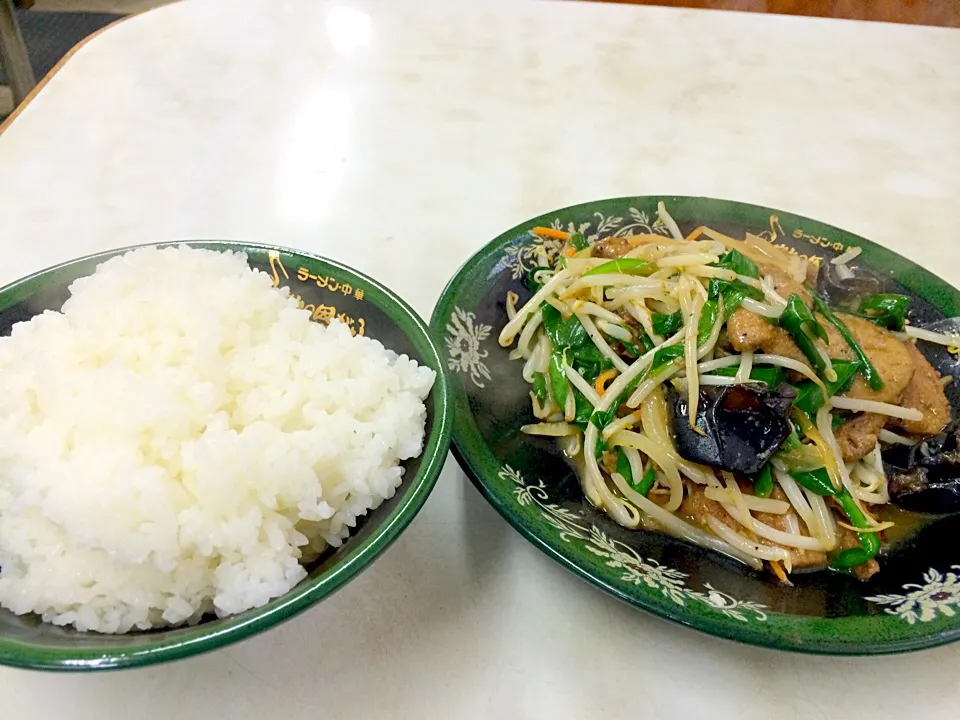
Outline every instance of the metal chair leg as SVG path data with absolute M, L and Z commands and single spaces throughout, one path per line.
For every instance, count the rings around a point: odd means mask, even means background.
M 18 104 L 23 101 L 36 84 L 35 77 L 13 8 L 12 0 L 0 0 L 0 61 L 7 76 L 14 98 L 14 103 Z

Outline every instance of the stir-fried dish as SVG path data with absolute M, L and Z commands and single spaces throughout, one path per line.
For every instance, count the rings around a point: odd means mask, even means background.
M 525 280 L 531 296 L 523 305 L 513 291 L 505 298 L 508 319 L 498 339 L 523 366 L 536 422 L 523 426 L 525 434 L 557 437 L 590 502 L 625 528 L 661 531 L 737 559 L 758 570 L 766 566 L 784 583 L 791 572 L 829 567 L 848 570 L 865 580 L 880 569 L 876 557 L 893 522 L 883 518 L 892 506 L 930 514 L 960 511 L 960 453 L 944 388 L 951 378 L 941 376 L 917 348 L 917 340 L 956 346 L 959 338 L 914 327 L 908 320 L 909 297 L 889 292 L 885 279 L 855 264 L 861 249 L 851 247 L 838 257 L 813 264 L 753 235 L 739 241 L 703 226 L 684 237 L 661 203 L 658 217 L 671 236 L 648 234 L 589 241 L 581 233 L 537 227 L 539 262 Z

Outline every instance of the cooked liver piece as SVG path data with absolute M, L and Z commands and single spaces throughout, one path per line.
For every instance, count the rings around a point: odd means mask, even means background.
M 626 237 L 609 237 L 598 242 L 593 245 L 592 255 L 595 257 L 613 259 L 622 257 L 628 253 L 633 247 Z
M 920 410 L 924 416 L 922 420 L 916 421 L 895 420 L 907 433 L 930 436 L 939 434 L 950 420 L 951 409 L 940 379 L 940 375 L 913 344 L 907 343 L 905 346 L 915 368 L 911 381 L 904 391 L 900 404 L 904 407 Z
M 684 500 L 679 510 L 679 514 L 687 516 L 702 527 L 707 528 L 706 518 L 711 515 L 738 532 L 745 534 L 742 526 L 729 516 L 721 504 L 706 497 L 704 486 L 688 483 Z M 826 552 L 803 550 L 795 548 L 785 548 L 790 552 L 793 569 L 825 566 L 827 559 Z M 756 512 L 752 515 L 759 521 L 784 532 L 788 532 L 786 516 Z M 776 487 L 771 497 L 786 501 L 786 497 L 780 488 Z M 761 543 L 775 547 L 781 546 L 761 538 Z M 797 517 L 792 508 L 787 514 Z M 804 526 L 798 517 L 797 522 Z
M 872 390 L 861 376 L 856 377 L 850 391 L 843 394 L 852 398 L 891 403 L 896 403 L 912 379 L 916 367 L 906 346 L 889 332 L 863 319 L 841 314 L 840 317 L 876 368 L 884 382 L 884 387 L 876 391 Z M 762 350 L 766 353 L 782 355 L 805 363 L 809 362 L 787 332 L 763 318 L 742 308 L 738 308 L 731 316 L 727 325 L 727 334 L 733 348 L 739 352 Z M 854 354 L 837 330 L 822 317 L 817 315 L 828 335 L 827 353 L 834 359 L 854 360 Z
M 848 463 L 859 460 L 874 449 L 878 440 L 878 435 L 889 418 L 885 416 L 872 413 L 861 413 L 837 428 L 835 435 L 843 460 Z
M 846 528 L 840 527 L 838 531 L 839 548 L 843 550 L 860 547 L 860 541 L 858 535 L 854 532 Z M 861 580 L 867 580 L 880 570 L 879 562 L 872 558 L 867 562 L 852 568 L 856 577 Z
M 866 320 L 845 314 L 838 314 L 840 318 L 851 332 L 879 373 L 884 383 L 884 387 L 876 391 L 872 390 L 861 376 L 857 376 L 849 392 L 843 394 L 848 397 L 896 404 L 914 376 L 915 366 L 907 347 L 890 332 Z M 851 360 L 854 354 L 833 327 L 825 323 L 830 339 L 828 351 L 832 357 L 839 358 L 841 350 L 847 353 L 842 356 Z

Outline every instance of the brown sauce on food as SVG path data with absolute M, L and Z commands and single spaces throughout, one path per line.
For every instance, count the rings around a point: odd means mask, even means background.
M 891 549 L 911 540 L 927 526 L 937 520 L 936 516 L 909 511 L 888 503 L 880 508 L 874 507 L 875 513 L 881 522 L 891 521 L 895 525 L 883 532 L 884 548 Z

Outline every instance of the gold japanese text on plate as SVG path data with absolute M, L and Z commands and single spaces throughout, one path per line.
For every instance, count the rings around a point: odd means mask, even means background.
M 364 335 L 366 323 L 365 318 L 361 317 L 354 318 L 343 312 L 338 312 L 335 304 L 319 304 L 305 303 L 301 295 L 290 292 L 297 299 L 299 308 L 308 310 L 311 314 L 311 319 L 328 325 L 334 318 L 347 325 L 353 335 Z M 301 282 L 314 282 L 318 287 L 326 290 L 331 293 L 338 293 L 346 298 L 352 295 L 355 300 L 360 301 L 364 300 L 364 292 L 363 288 L 352 286 L 348 283 L 342 282 L 331 276 L 320 276 L 313 274 L 306 268 L 302 266 L 298 268 L 296 279 Z M 279 253 L 271 250 L 268 254 L 268 259 L 272 275 L 273 285 L 279 288 L 281 275 L 288 280 L 289 275 L 281 260 Z
M 823 259 L 820 255 L 812 254 L 808 255 L 800 253 L 792 247 L 782 242 L 777 242 L 779 238 L 786 238 L 787 234 L 783 229 L 776 215 L 771 215 L 770 220 L 770 228 L 757 235 L 763 239 L 790 254 L 808 261 L 817 267 Z M 816 247 L 835 251 L 840 255 L 849 247 L 838 241 L 830 241 L 827 237 L 807 234 L 801 228 L 795 228 L 792 233 L 792 238 L 796 240 L 805 240 Z

